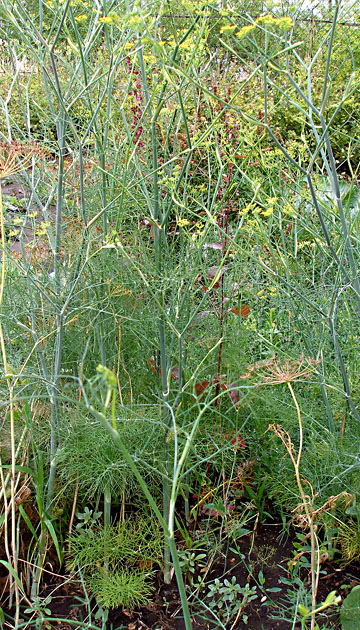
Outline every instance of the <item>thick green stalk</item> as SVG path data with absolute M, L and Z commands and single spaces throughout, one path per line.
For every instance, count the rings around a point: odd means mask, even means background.
M 59 398 L 63 335 L 63 319 L 64 315 L 60 305 L 62 287 L 63 271 L 60 259 L 60 254 L 62 223 L 62 216 L 64 189 L 64 164 L 65 144 L 66 122 L 65 112 L 62 112 L 63 115 L 58 122 L 58 140 L 59 146 L 58 169 L 58 179 L 56 208 L 55 231 L 54 270 L 54 281 L 57 301 L 56 324 L 56 333 L 54 367 L 53 381 L 51 401 L 51 429 L 50 452 L 50 468 L 45 509 L 50 510 L 54 492 L 56 471 L 55 457 L 58 446 L 58 439 L 57 435 L 60 418 Z
M 158 143 L 156 123 L 158 113 L 162 104 L 162 94 L 159 100 L 156 112 L 152 115 L 149 93 L 147 83 L 147 79 L 142 50 L 140 48 L 139 57 L 143 87 L 145 96 L 146 106 L 148 107 L 151 121 L 152 159 L 153 181 L 152 189 L 153 207 L 152 215 L 154 220 L 154 249 L 156 270 L 156 274 L 159 282 L 161 282 L 163 274 L 163 256 L 166 245 L 165 226 L 162 226 L 162 220 L 160 208 L 160 195 L 158 177 Z M 170 417 L 167 405 L 169 397 L 169 389 L 167 379 L 167 354 L 166 325 L 164 316 L 159 312 L 158 327 L 160 358 L 161 390 L 162 404 L 162 421 L 168 429 L 170 425 Z M 170 498 L 169 477 L 169 446 L 166 440 L 164 445 L 165 453 L 165 474 L 163 478 L 163 515 L 166 522 L 169 520 L 169 502 Z M 170 583 L 171 579 L 170 550 L 168 542 L 165 540 L 164 553 L 164 579 L 165 583 Z M 165 307 L 165 298 L 164 291 L 161 287 L 161 292 L 159 298 L 162 312 Z
M 142 476 L 133 460 L 122 441 L 118 432 L 113 425 L 117 425 L 113 410 L 112 425 L 104 415 L 96 410 L 93 406 L 89 405 L 88 409 L 94 416 L 111 435 L 115 443 L 118 447 L 125 461 L 134 475 L 138 482 L 140 487 L 148 501 L 150 506 L 162 527 L 169 547 L 171 552 L 183 611 L 186 630 L 192 630 L 192 626 L 188 604 L 181 569 L 179 563 L 176 545 L 174 539 L 174 535 L 173 526 L 171 533 L 169 526 Z
M 139 58 L 143 88 L 145 97 L 145 103 L 151 119 L 152 161 L 152 200 L 153 205 L 152 214 L 154 221 L 154 248 L 156 272 L 158 281 L 161 282 L 163 275 L 163 262 L 164 254 L 167 249 L 165 221 L 161 211 L 161 202 L 158 175 L 158 153 L 157 120 L 164 103 L 164 98 L 167 85 L 167 81 L 163 82 L 162 87 L 156 101 L 156 107 L 153 114 L 152 110 L 142 49 L 140 46 Z M 162 414 L 162 419 L 166 427 L 170 428 L 171 417 L 168 407 L 169 398 L 167 344 L 166 333 L 166 321 L 163 314 L 166 308 L 166 298 L 163 287 L 159 296 L 160 308 L 158 327 L 160 358 L 161 382 Z M 169 478 L 170 471 L 169 448 L 168 442 L 166 440 L 164 445 L 165 453 L 165 474 L 163 478 L 163 515 L 166 522 L 171 523 L 171 502 Z M 170 547 L 168 541 L 165 541 L 164 554 L 164 583 L 170 583 Z M 180 44 L 186 40 L 194 28 L 200 17 L 196 17 L 181 39 L 175 46 L 170 63 L 175 63 Z
M 111 490 L 109 484 L 107 483 L 104 490 L 104 524 L 105 528 L 109 528 L 111 524 Z

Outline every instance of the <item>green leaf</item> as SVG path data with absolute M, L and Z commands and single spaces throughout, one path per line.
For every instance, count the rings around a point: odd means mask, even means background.
M 300 605 L 299 603 L 298 610 L 302 616 L 306 615 L 310 612 L 308 608 L 301 604 Z
M 237 528 L 239 529 L 235 529 L 234 533 L 236 534 L 236 537 L 240 537 L 250 533 L 251 531 L 251 530 L 244 528 Z
M 26 524 L 36 541 L 37 543 L 38 541 L 38 537 L 34 528 L 30 520 L 23 507 L 24 506 L 20 504 L 19 507 L 19 511 L 24 520 Z
M 359 626 L 360 612 L 360 585 L 356 585 L 351 591 L 349 595 L 345 598 L 341 607 L 340 614 L 340 618 L 342 630 L 358 630 Z
M 25 466 L 17 465 L 16 464 L 15 469 L 16 471 L 23 472 L 32 476 L 33 476 L 33 470 L 30 468 Z M 3 464 L 2 467 L 4 469 L 8 469 L 12 468 L 12 465 L 10 464 Z
M 10 563 L 4 560 L 0 560 L 0 563 L 4 565 L 12 576 L 18 586 L 21 591 L 22 593 L 23 591 L 23 587 L 19 577 Z
M 38 507 L 39 514 L 42 515 L 43 511 L 44 503 L 44 475 L 42 454 L 39 451 L 36 466 L 36 474 L 34 478 L 36 489 L 36 495 Z
M 54 543 L 60 564 L 62 563 L 62 555 L 60 549 L 59 542 L 54 528 L 52 523 L 49 519 L 45 519 L 44 522 L 47 528 Z

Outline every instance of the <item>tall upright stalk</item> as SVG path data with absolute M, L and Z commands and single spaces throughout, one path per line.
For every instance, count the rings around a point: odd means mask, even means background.
M 162 287 L 162 282 L 164 271 L 164 255 L 167 248 L 166 235 L 167 215 L 163 216 L 161 209 L 161 201 L 159 183 L 159 178 L 157 121 L 161 110 L 164 104 L 164 98 L 167 85 L 166 79 L 162 84 L 159 95 L 155 101 L 155 112 L 153 109 L 148 86 L 148 80 L 145 67 L 142 46 L 138 52 L 145 100 L 146 110 L 150 118 L 151 132 L 152 162 L 152 189 L 151 193 L 152 203 L 150 210 L 153 222 L 154 244 L 154 251 L 156 275 Z M 167 354 L 166 323 L 164 314 L 166 309 L 166 297 L 163 287 L 158 296 L 159 311 L 158 316 L 158 328 L 160 363 L 161 393 L 162 404 L 161 409 L 162 420 L 167 429 L 170 429 L 171 416 L 169 409 L 168 361 Z M 170 508 L 171 503 L 169 477 L 170 473 L 169 446 L 166 440 L 164 445 L 165 453 L 165 474 L 163 478 L 163 518 L 170 524 L 171 519 Z M 164 582 L 169 584 L 171 579 L 170 550 L 170 545 L 166 540 L 164 551 Z M 175 63 L 180 44 L 188 38 L 198 20 L 196 18 L 176 45 L 172 54 L 170 63 Z
M 316 545 L 318 546 L 316 533 L 315 530 L 314 517 L 309 508 L 308 498 L 305 494 L 300 474 L 300 466 L 303 449 L 303 426 L 300 408 L 291 383 L 288 380 L 287 385 L 290 391 L 296 409 L 299 429 L 299 443 L 296 460 L 295 459 L 292 452 L 288 451 L 294 466 L 296 481 L 304 508 L 310 532 L 311 550 L 311 582 L 312 604 L 312 612 L 316 611 L 316 600 L 318 585 L 319 573 L 318 568 L 315 567 L 316 560 L 316 556 L 319 563 L 319 549 L 316 550 Z M 314 630 L 315 624 L 315 615 L 313 614 L 311 618 L 311 630 Z
M 8 542 L 6 539 L 6 548 L 8 556 L 8 560 L 12 565 L 15 575 L 18 575 L 18 561 L 16 531 L 16 513 L 15 490 L 16 468 L 16 454 L 15 431 L 13 378 L 8 365 L 5 342 L 1 320 L 1 312 L 4 294 L 6 262 L 5 235 L 4 215 L 1 185 L 2 178 L 8 174 L 5 170 L 4 173 L 0 173 L 0 220 L 1 242 L 1 272 L 0 295 L 0 346 L 3 363 L 4 373 L 9 393 L 9 402 L 10 436 L 11 456 L 10 493 L 11 517 L 11 556 L 9 555 Z M 19 590 L 17 580 L 14 580 L 12 574 L 9 574 L 10 604 L 11 607 L 13 594 L 15 594 L 15 628 L 19 621 L 20 605 Z M 6 511 L 5 518 L 6 526 L 8 521 L 8 515 Z M 6 494 L 6 487 L 4 487 L 4 497 Z

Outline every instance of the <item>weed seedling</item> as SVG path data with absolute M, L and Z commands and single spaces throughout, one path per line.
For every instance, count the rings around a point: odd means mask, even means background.
M 257 598 L 256 586 L 250 587 L 248 583 L 243 587 L 238 584 L 236 580 L 236 576 L 232 576 L 231 581 L 225 578 L 222 582 L 218 577 L 213 583 L 209 584 L 209 589 L 206 596 L 209 600 L 209 608 L 218 615 L 225 624 L 229 623 L 236 615 L 235 621 L 231 627 L 233 628 L 240 618 L 246 624 L 248 617 L 244 612 L 248 603 Z

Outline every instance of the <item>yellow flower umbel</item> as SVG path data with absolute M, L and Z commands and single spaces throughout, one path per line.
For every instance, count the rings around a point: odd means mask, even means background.
M 255 19 L 253 23 L 242 27 L 237 33 L 237 38 L 242 39 L 247 36 L 254 31 L 255 31 L 258 26 L 263 29 L 268 27 L 277 28 L 284 31 L 290 30 L 293 26 L 293 20 L 289 17 L 283 17 L 277 18 L 271 15 L 265 15 L 259 17 Z

